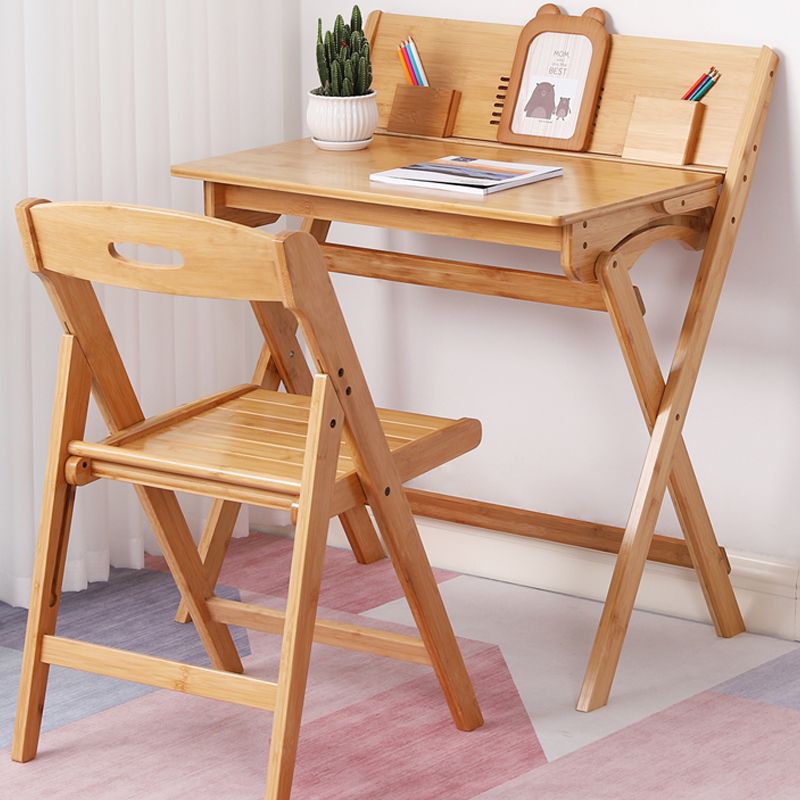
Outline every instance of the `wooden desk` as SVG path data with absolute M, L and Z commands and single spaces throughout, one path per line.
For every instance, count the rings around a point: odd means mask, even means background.
M 427 54 L 426 67 L 433 85 L 461 87 L 463 94 L 454 139 L 441 140 L 378 134 L 369 149 L 353 153 L 320 152 L 308 141 L 291 142 L 176 166 L 172 174 L 204 181 L 206 214 L 254 225 L 269 223 L 284 214 L 305 217 L 304 227 L 320 241 L 331 271 L 608 312 L 629 371 L 651 439 L 625 529 L 417 490 L 406 491 L 416 514 L 619 554 L 578 703 L 578 710 L 591 711 L 607 701 L 646 559 L 695 568 L 717 633 L 729 638 L 745 628 L 728 576 L 729 564 L 717 542 L 681 433 L 752 180 L 778 59 L 771 50 L 615 36 L 589 153 L 566 153 L 505 146 L 492 141 L 510 64 L 518 27 L 373 13 L 369 24 L 382 124 L 387 120 L 392 85 L 398 82 L 395 43 L 410 33 Z M 727 77 L 709 97 L 693 165 L 680 168 L 630 162 L 619 157 L 635 92 L 647 84 L 655 96 L 676 97 L 694 78 L 695 62 L 711 58 Z M 563 276 L 325 243 L 331 220 L 560 251 Z M 654 243 L 668 238 L 704 251 L 669 375 L 664 380 L 644 319 L 644 304 L 629 275 L 639 256 Z M 564 177 L 478 199 L 369 183 L 369 173 L 451 153 L 563 166 Z M 274 363 L 285 383 L 292 385 L 292 358 L 298 350 L 291 330 L 262 353 L 261 364 Z M 685 539 L 654 535 L 657 516 L 668 489 Z M 233 522 L 208 526 L 200 549 L 223 551 Z M 356 552 L 370 549 L 371 530 L 346 530 Z M 206 565 L 215 580 L 217 566 Z
M 693 214 L 699 235 L 707 226 L 703 210 L 714 207 L 722 175 L 552 153 L 531 154 L 522 149 L 378 134 L 370 148 L 346 154 L 318 150 L 310 140 L 296 141 L 175 166 L 172 175 L 205 180 L 216 215 L 235 219 L 237 210 L 258 211 L 356 223 L 559 251 L 566 274 L 579 280 L 594 281 L 594 265 L 599 254 L 642 226 L 669 221 L 677 215 Z M 563 166 L 563 177 L 479 198 L 447 192 L 424 191 L 369 182 L 370 173 L 456 153 L 498 160 L 518 159 Z

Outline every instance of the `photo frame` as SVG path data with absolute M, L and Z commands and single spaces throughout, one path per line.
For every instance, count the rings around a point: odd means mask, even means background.
M 589 8 L 579 17 L 563 14 L 557 5 L 549 3 L 540 8 L 534 18 L 523 29 L 519 39 L 498 130 L 498 142 L 566 150 L 581 151 L 587 147 L 612 39 L 605 27 L 605 13 L 599 8 Z

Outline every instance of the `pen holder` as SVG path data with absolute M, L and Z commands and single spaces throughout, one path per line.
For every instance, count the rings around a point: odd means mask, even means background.
M 442 137 L 452 136 L 461 94 L 459 90 L 434 87 L 413 86 L 406 84 L 397 84 L 387 126 L 388 131 L 401 133 Z
M 676 99 L 636 96 L 622 152 L 622 158 L 676 165 L 688 164 L 692 159 L 696 142 L 699 135 L 704 106 L 701 102 Z

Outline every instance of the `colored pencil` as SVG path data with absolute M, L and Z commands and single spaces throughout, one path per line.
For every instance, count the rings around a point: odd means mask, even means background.
M 713 72 L 715 68 L 712 64 L 712 66 L 708 71 L 709 72 L 703 74 L 698 79 L 686 92 L 681 99 L 686 100 L 690 99 L 691 96 L 709 76 Z
M 401 43 L 401 51 L 412 80 L 412 83 L 415 87 L 420 85 L 416 75 L 410 55 L 405 44 L 406 43 Z
M 704 97 L 713 87 L 719 79 L 721 77 L 721 73 L 717 72 L 711 81 L 706 83 L 703 87 L 695 93 L 693 100 L 698 101 Z
M 408 62 L 404 56 L 402 45 L 398 45 L 397 51 L 398 57 L 403 67 L 403 71 L 409 84 L 416 85 L 409 68 Z
M 422 86 L 423 84 L 420 72 L 415 60 L 413 52 L 408 41 L 403 42 L 404 51 L 408 58 L 410 67 L 415 78 L 415 85 Z
M 430 85 L 416 44 L 410 35 L 408 41 L 408 46 L 413 58 L 413 62 L 418 71 L 421 82 L 421 85 L 428 87 Z
M 698 88 L 690 95 L 689 100 L 692 101 L 696 100 L 701 92 L 705 94 L 708 89 L 713 84 L 716 74 L 716 70 L 713 70 Z

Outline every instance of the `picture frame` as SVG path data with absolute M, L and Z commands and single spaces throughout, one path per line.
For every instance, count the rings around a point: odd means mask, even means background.
M 498 129 L 498 142 L 575 151 L 587 149 L 612 38 L 605 27 L 606 15 L 600 8 L 588 8 L 580 17 L 563 14 L 557 5 L 549 3 L 539 8 L 536 15 L 523 29 L 519 39 Z

